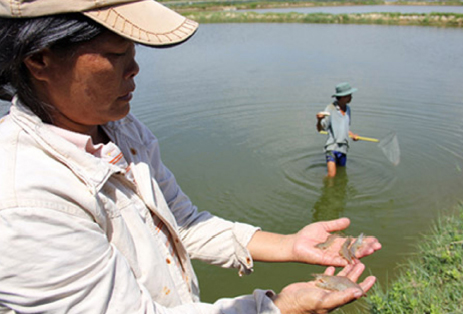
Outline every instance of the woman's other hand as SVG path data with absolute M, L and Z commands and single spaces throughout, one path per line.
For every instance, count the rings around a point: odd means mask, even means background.
M 369 276 L 363 282 L 359 283 L 360 289 L 357 287 L 348 288 L 342 291 L 336 291 L 328 290 L 318 287 L 315 281 L 303 282 L 291 284 L 286 287 L 278 294 L 272 298 L 274 303 L 280 310 L 282 314 L 327 313 L 339 307 L 359 299 L 363 295 L 372 287 L 376 280 L 375 276 Z M 357 282 L 365 267 L 362 263 L 356 263 L 358 264 L 346 266 L 337 276 L 344 276 L 348 278 L 353 282 Z M 334 275 L 335 270 L 333 266 L 326 269 L 325 274 L 330 276 Z

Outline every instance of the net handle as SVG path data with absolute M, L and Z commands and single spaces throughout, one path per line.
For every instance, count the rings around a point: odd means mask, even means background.
M 377 139 L 368 137 L 358 136 L 358 140 L 366 141 L 370 142 L 374 142 L 378 143 L 380 141 Z M 323 134 L 327 134 L 329 133 L 325 131 L 321 131 L 318 133 Z M 351 138 L 353 137 L 351 136 L 350 136 Z

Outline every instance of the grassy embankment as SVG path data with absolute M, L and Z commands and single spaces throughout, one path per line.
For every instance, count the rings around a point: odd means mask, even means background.
M 299 0 L 265 0 L 261 1 L 257 0 L 161 0 L 159 1 L 179 11 L 221 11 L 258 9 L 273 8 L 284 8 L 293 7 L 297 8 L 304 7 L 348 6 L 361 5 L 414 5 L 437 6 L 447 6 L 451 5 L 455 6 L 459 6 L 463 4 L 460 0 L 442 1 L 397 1 L 393 2 L 381 0 L 362 0 L 340 1 L 313 0 L 309 1 Z
M 406 264 L 400 266 L 398 278 L 387 287 L 376 287 L 373 292 L 369 293 L 368 302 L 370 306 L 370 312 L 374 314 L 389 314 L 412 313 L 426 314 L 463 313 L 463 205 L 460 205 L 456 214 L 448 217 L 438 219 L 430 234 L 423 236 L 422 242 L 418 245 L 416 254 L 410 258 Z
M 388 2 L 380 1 L 359 1 L 343 2 L 333 1 L 329 2 L 305 1 L 294 1 L 290 2 L 276 1 L 255 2 L 241 1 L 202 1 L 194 0 L 187 2 L 165 2 L 165 4 L 186 16 L 201 23 L 318 23 L 341 24 L 372 24 L 395 25 L 437 26 L 444 27 L 463 27 L 463 14 L 449 13 L 435 13 L 423 14 L 413 13 L 409 14 L 399 13 L 363 13 L 341 14 L 315 13 L 270 13 L 240 12 L 236 10 L 247 9 L 294 7 L 311 7 L 349 5 L 386 5 Z M 394 2 L 394 6 L 403 4 L 412 5 L 462 5 L 463 2 Z
M 389 13 L 367 13 L 345 14 L 309 13 L 308 14 L 291 12 L 292 13 L 266 13 L 244 12 L 222 12 L 194 12 L 184 13 L 182 14 L 200 23 L 316 23 L 339 24 L 370 24 L 393 25 L 439 26 L 442 27 L 463 27 L 463 14 L 441 13 L 417 14 Z

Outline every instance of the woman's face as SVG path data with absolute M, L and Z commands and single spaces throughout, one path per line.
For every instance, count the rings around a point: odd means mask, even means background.
M 63 57 L 54 52 L 50 51 L 48 74 L 44 84 L 38 85 L 42 87 L 39 91 L 56 110 L 52 115 L 54 124 L 60 127 L 83 133 L 95 126 L 120 119 L 129 113 L 132 93 L 135 89 L 134 78 L 140 70 L 135 60 L 135 48 L 134 43 L 110 32 L 104 32 L 103 34 L 88 42 L 78 46 L 71 57 Z

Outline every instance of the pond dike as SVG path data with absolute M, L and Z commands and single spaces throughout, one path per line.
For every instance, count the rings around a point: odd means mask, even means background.
M 463 14 L 453 13 L 425 13 L 421 14 L 413 13 L 360 13 L 340 14 L 318 13 L 299 13 L 295 12 L 285 13 L 265 13 L 228 11 L 215 11 L 189 12 L 182 10 L 183 15 L 200 23 L 312 23 L 335 24 L 364 24 L 397 25 L 429 26 L 446 27 L 463 27 Z

